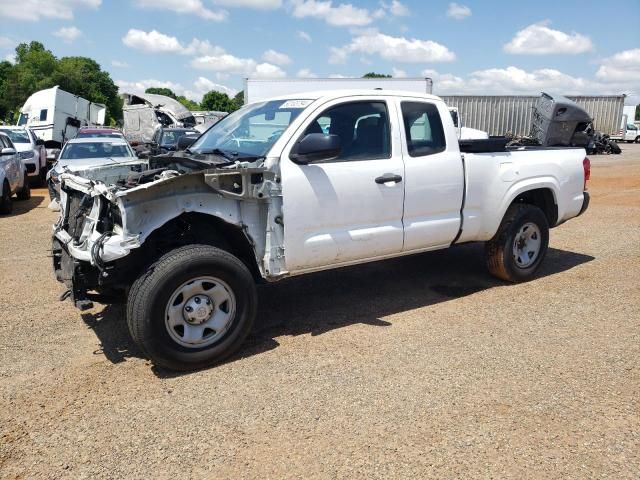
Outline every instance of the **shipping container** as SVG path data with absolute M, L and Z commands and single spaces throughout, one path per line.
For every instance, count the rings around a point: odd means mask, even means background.
M 461 119 L 464 126 L 488 132 L 491 135 L 502 135 L 509 133 L 520 136 L 529 134 L 532 120 L 532 111 L 541 96 L 522 96 L 518 95 L 508 96 L 454 95 L 443 95 L 441 97 L 449 107 L 457 108 Z M 622 115 L 625 96 L 620 94 L 613 96 L 566 96 L 581 106 L 593 117 L 595 129 L 607 134 L 617 133 Z

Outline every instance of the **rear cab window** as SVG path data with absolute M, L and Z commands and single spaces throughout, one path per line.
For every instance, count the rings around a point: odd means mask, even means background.
M 444 130 L 440 115 L 435 104 L 425 102 L 403 101 L 401 107 L 405 132 L 407 148 L 408 152 L 411 157 L 420 157 L 434 154 L 442 152 L 446 149 L 446 143 Z

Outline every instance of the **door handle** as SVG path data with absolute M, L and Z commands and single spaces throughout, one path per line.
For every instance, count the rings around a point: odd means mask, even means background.
M 374 179 L 377 184 L 384 184 L 390 182 L 398 183 L 402 181 L 402 176 L 396 174 L 386 173 Z

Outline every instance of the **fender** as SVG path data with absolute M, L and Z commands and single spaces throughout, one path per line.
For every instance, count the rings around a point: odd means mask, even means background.
M 498 215 L 487 215 L 484 229 L 481 234 L 481 239 L 488 240 L 492 238 L 497 231 L 508 208 L 518 196 L 528 191 L 539 189 L 550 189 L 553 195 L 554 202 L 558 207 L 559 214 L 557 218 L 561 218 L 558 198 L 560 190 L 560 185 L 557 179 L 551 176 L 539 176 L 541 177 L 528 178 L 520 180 L 511 185 L 502 198 L 494 211 L 498 212 Z

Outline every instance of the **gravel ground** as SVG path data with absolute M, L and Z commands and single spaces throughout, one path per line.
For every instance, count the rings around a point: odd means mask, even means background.
M 551 231 L 551 249 L 538 278 L 526 284 L 505 285 L 489 277 L 484 268 L 481 246 L 475 245 L 318 274 L 261 287 L 258 325 L 241 354 L 222 366 L 195 373 L 177 375 L 151 367 L 128 338 L 121 307 L 97 307 L 84 314 L 57 300 L 63 288 L 53 279 L 48 249 L 50 229 L 56 215 L 46 209 L 46 190 L 35 190 L 31 202 L 16 202 L 15 215 L 0 218 L 0 478 L 478 478 L 640 478 L 640 145 L 623 145 L 623 155 L 592 157 L 592 206 L 585 215 Z

